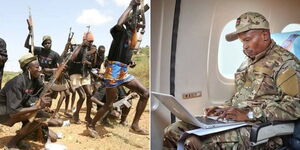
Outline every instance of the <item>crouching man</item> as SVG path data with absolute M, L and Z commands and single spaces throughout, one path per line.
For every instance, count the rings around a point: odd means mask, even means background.
M 13 126 L 15 123 L 22 122 L 22 127 L 17 133 L 7 144 L 7 149 L 11 149 L 18 148 L 17 145 L 19 142 L 32 132 L 42 128 L 47 128 L 47 124 L 37 120 L 30 122 L 28 121 L 32 113 L 40 110 L 50 105 L 51 99 L 47 94 L 41 98 L 41 102 L 38 104 L 33 103 L 39 98 L 39 94 L 41 93 L 43 85 L 39 78 L 41 71 L 37 58 L 30 53 L 28 53 L 19 59 L 20 66 L 23 71 L 24 72 L 20 74 L 7 82 L 3 89 L 0 92 L 0 124 L 9 126 Z M 46 135 L 50 137 L 51 141 L 56 141 L 57 137 L 52 133 L 47 132 Z

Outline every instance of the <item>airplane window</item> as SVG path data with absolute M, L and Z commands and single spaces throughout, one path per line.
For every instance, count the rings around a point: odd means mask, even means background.
M 300 29 L 297 31 L 290 32 L 278 33 L 272 33 L 271 36 L 272 38 L 277 44 L 291 52 L 299 59 L 300 57 Z
M 284 33 L 282 32 L 287 32 L 300 31 L 300 24 L 288 24 L 286 27 L 285 26 L 281 32 Z
M 219 42 L 218 63 L 218 67 L 219 71 L 225 78 L 234 79 L 234 74 L 238 68 L 239 66 L 243 61 L 245 57 L 245 56 L 242 51 L 242 43 L 238 40 L 233 41 L 231 42 L 227 42 L 225 38 L 226 33 L 227 34 L 235 31 L 235 24 L 236 20 L 233 20 L 226 24 L 221 33 L 220 39 Z

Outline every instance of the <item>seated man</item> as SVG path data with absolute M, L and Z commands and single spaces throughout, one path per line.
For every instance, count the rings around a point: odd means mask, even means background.
M 11 126 L 18 122 L 22 122 L 23 124 L 22 128 L 17 133 L 17 135 L 10 140 L 7 145 L 8 148 L 17 148 L 17 144 L 29 134 L 38 129 L 42 127 L 44 128 L 47 127 L 47 124 L 35 120 L 31 122 L 28 121 L 31 115 L 31 114 L 44 108 L 45 107 L 50 105 L 51 99 L 47 94 L 41 98 L 41 103 L 34 105 L 35 100 L 37 100 L 39 95 L 42 90 L 43 85 L 39 79 L 41 69 L 38 62 L 37 57 L 33 56 L 33 55 L 29 53 L 21 57 L 19 61 L 21 68 L 24 72 L 8 81 L 4 87 L 0 92 L 0 123 L 4 125 Z M 56 137 L 52 136 L 53 137 L 52 141 L 56 141 Z
M 215 115 L 224 120 L 224 118 L 238 121 L 245 121 L 255 123 L 278 120 L 297 120 L 300 116 L 300 101 L 299 86 L 300 67 L 299 60 L 293 54 L 279 46 L 271 39 L 270 34 L 269 23 L 263 15 L 253 12 L 248 12 L 241 15 L 236 22 L 236 31 L 230 34 L 226 35 L 226 41 L 232 41 L 238 39 L 242 42 L 244 54 L 248 57 L 241 65 L 238 69 L 235 75 L 236 92 L 230 100 L 226 101 L 223 106 L 219 106 L 209 107 L 204 110 L 207 116 Z M 251 127 L 242 127 L 240 128 L 218 133 L 200 137 L 196 136 L 189 136 L 184 143 L 185 149 L 250 149 L 250 131 Z M 164 139 L 163 143 L 165 147 L 171 149 L 176 148 L 176 144 L 181 134 L 185 131 L 197 128 L 198 127 L 180 121 L 171 125 L 165 129 Z M 280 137 L 276 137 L 263 144 L 259 145 L 261 149 L 275 149 L 281 146 L 283 142 Z

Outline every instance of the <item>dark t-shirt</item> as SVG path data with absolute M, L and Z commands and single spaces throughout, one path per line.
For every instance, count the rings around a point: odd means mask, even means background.
M 94 57 L 93 64 L 93 68 L 100 68 L 102 64 L 104 61 L 105 58 L 104 55 L 105 54 L 99 55 L 97 52 Z
M 34 54 L 38 56 L 39 63 L 42 68 L 57 68 L 57 64 L 59 64 L 63 61 L 62 60 L 58 53 L 52 50 L 45 50 L 44 48 L 40 47 L 35 47 L 34 52 Z M 45 78 L 48 82 L 49 79 L 52 75 L 52 73 L 43 73 L 45 74 Z
M 6 42 L 4 40 L 0 38 L 0 67 L 3 68 L 5 63 L 7 61 L 7 57 Z
M 126 30 L 123 26 L 115 25 L 110 31 L 113 38 L 113 40 L 109 51 L 108 60 L 111 61 L 117 61 L 121 62 L 125 64 L 129 64 L 131 62 L 131 58 L 133 53 L 131 49 L 130 51 L 130 45 L 128 44 L 129 36 Z
M 2 39 L 0 37 L 0 88 L 1 90 L 1 86 L 3 73 L 4 66 L 8 58 L 7 57 L 6 42 Z
M 0 92 L 0 123 L 5 121 L 9 118 L 8 115 L 12 113 L 18 112 L 21 109 L 26 107 L 30 107 L 30 104 L 34 103 L 38 98 L 43 86 L 41 81 L 37 79 L 33 80 L 29 79 L 27 74 L 23 73 L 22 73 L 7 82 L 4 87 Z
M 75 74 L 83 74 L 83 72 L 87 73 L 88 70 L 83 68 L 82 60 L 83 58 L 83 54 L 86 52 L 84 52 L 86 48 L 87 47 L 81 47 L 81 48 L 76 58 L 72 61 L 70 61 L 69 66 L 69 70 L 68 70 L 70 75 Z M 87 56 L 87 60 L 90 61 L 88 57 Z M 87 67 L 89 66 L 84 66 Z

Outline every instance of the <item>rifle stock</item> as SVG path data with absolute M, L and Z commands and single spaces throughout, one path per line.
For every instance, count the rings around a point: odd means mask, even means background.
M 64 50 L 61 55 L 62 58 L 64 58 L 68 50 L 70 45 L 71 45 L 71 41 L 74 35 L 74 32 L 70 31 L 72 30 L 71 26 L 69 32 L 67 42 L 65 46 Z

